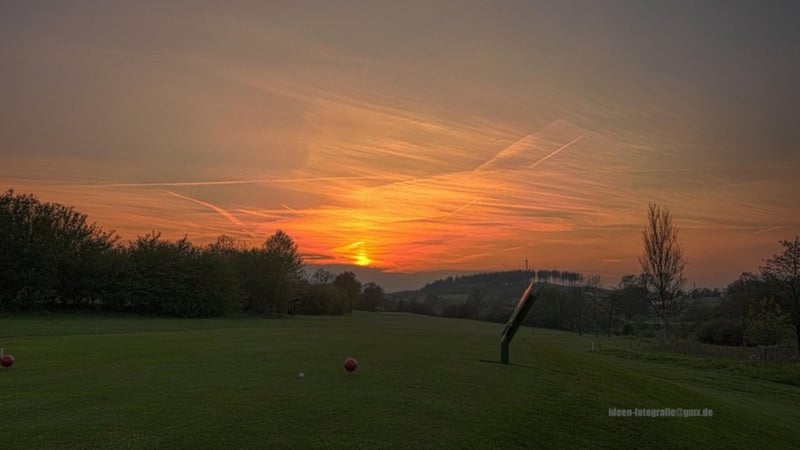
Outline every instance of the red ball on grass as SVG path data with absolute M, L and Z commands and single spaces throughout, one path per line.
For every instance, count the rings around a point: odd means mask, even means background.
M 352 372 L 356 370 L 358 366 L 358 363 L 356 359 L 352 358 L 347 358 L 344 363 L 344 367 L 348 372 Z
M 0 360 L 0 364 L 4 367 L 9 367 L 13 365 L 15 361 L 14 357 L 11 355 L 4 355 Z

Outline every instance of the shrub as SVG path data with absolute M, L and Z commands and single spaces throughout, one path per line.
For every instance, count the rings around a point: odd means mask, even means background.
M 701 342 L 710 344 L 736 346 L 741 345 L 743 341 L 743 331 L 741 326 L 737 321 L 726 318 L 715 318 L 705 323 L 700 329 L 697 335 L 697 339 Z

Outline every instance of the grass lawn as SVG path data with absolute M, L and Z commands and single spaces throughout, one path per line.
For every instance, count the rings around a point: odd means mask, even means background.
M 288 319 L 243 319 L 193 320 L 61 315 L 0 318 L 0 345 L 18 359 L 14 368 L 0 370 L 0 426 L 3 448 L 459 448 L 800 448 L 800 387 L 748 376 L 746 372 L 727 370 L 725 365 L 700 367 L 657 358 L 630 358 L 620 354 L 589 353 L 592 338 L 550 330 L 521 329 L 511 346 L 512 366 L 497 365 L 500 324 L 399 314 L 356 313 L 343 317 L 299 317 Z M 607 416 L 609 408 L 712 408 L 713 418 L 623 418 Z M 357 357 L 361 367 L 349 375 L 341 367 L 347 356 Z

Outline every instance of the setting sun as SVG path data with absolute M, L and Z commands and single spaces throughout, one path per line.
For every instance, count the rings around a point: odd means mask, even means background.
M 360 266 L 366 266 L 370 265 L 372 261 L 371 260 L 363 251 L 360 252 L 356 255 L 354 263 Z
M 357 241 L 348 245 L 331 249 L 337 255 L 337 259 L 353 261 L 351 262 L 358 266 L 365 267 L 370 265 L 374 262 L 368 255 L 364 247 L 364 241 Z

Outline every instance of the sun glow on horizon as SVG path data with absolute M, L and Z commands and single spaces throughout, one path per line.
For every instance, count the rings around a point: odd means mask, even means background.
M 336 248 L 332 250 L 333 253 L 346 261 L 350 261 L 357 266 L 365 267 L 370 266 L 373 262 L 364 247 L 365 243 L 364 241 L 358 241 L 342 247 Z
M 708 238 L 703 223 L 709 204 L 756 203 L 764 210 L 762 197 L 745 182 L 726 187 L 725 191 L 710 190 L 695 192 L 682 185 L 665 191 L 662 183 L 642 183 L 654 176 L 654 169 L 638 169 L 632 162 L 638 153 L 613 139 L 560 119 L 524 137 L 512 139 L 487 154 L 484 162 L 429 175 L 401 176 L 393 169 L 354 159 L 347 172 L 323 172 L 312 167 L 271 178 L 250 178 L 184 183 L 144 183 L 132 185 L 57 185 L 57 190 L 31 189 L 49 200 L 84 198 L 78 207 L 129 237 L 138 234 L 144 218 L 168 237 L 185 235 L 187 225 L 198 243 L 212 242 L 220 233 L 235 236 L 257 245 L 279 228 L 291 234 L 312 264 L 349 265 L 396 273 L 407 273 L 443 270 L 473 271 L 514 268 L 527 258 L 540 267 L 569 267 L 575 270 L 596 272 L 610 280 L 635 269 L 643 199 L 654 199 L 673 207 L 687 238 L 686 245 L 712 268 L 720 265 L 715 253 L 701 253 Z M 774 213 L 749 213 L 754 223 L 743 228 L 737 208 L 717 209 L 715 234 L 734 242 L 740 234 L 754 234 L 765 246 L 789 225 L 774 225 L 779 205 L 773 205 Z M 281 198 L 235 203 L 225 198 L 216 199 L 214 192 L 223 191 L 234 198 L 248 198 L 272 188 L 280 184 Z M 154 222 L 137 207 L 154 204 L 169 214 Z M 711 171 L 707 178 L 719 183 L 731 180 L 727 170 Z M 334 160 L 332 150 L 316 149 L 312 159 Z M 743 259 L 747 249 L 730 250 L 726 257 Z M 676 203 L 674 198 L 692 193 L 693 202 Z M 111 197 L 125 201 L 106 202 Z
M 368 266 L 372 263 L 372 261 L 367 255 L 365 252 L 361 251 L 356 256 L 354 261 L 356 265 L 361 266 L 363 267 Z

